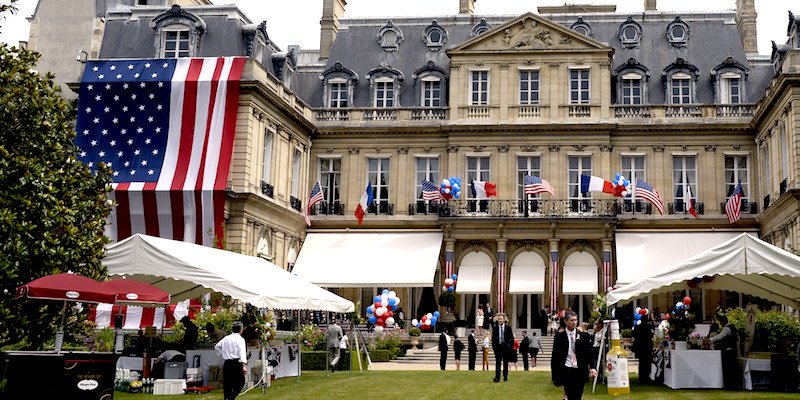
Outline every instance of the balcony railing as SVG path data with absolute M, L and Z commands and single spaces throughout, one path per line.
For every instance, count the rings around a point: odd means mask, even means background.
M 411 120 L 443 120 L 447 118 L 447 110 L 443 108 L 415 108 L 411 110 Z
M 414 203 L 408 204 L 408 215 L 438 215 L 441 207 L 441 203 L 430 201 L 419 200 Z
M 758 214 L 758 203 L 751 202 L 746 199 L 741 199 L 740 208 L 742 213 L 745 214 L 749 213 L 750 214 Z M 723 216 L 727 214 L 725 206 L 726 206 L 727 202 L 720 202 L 720 211 Z
M 518 112 L 517 114 L 519 119 L 540 118 L 541 116 L 541 107 L 538 105 L 519 105 L 518 108 Z
M 653 212 L 651 203 L 639 200 L 635 201 L 628 200 L 624 200 L 620 205 L 620 214 L 652 214 Z
M 724 104 L 716 106 L 716 117 L 752 117 L 754 113 L 754 105 L 727 104 Z
M 616 118 L 651 118 L 652 114 L 651 106 L 647 105 L 619 105 L 614 107 L 614 114 Z
M 364 121 L 393 121 L 397 120 L 397 110 L 388 108 L 379 108 L 377 109 L 369 109 L 364 111 Z
M 338 202 L 329 203 L 325 202 L 321 202 L 312 207 L 311 211 L 311 215 L 344 215 L 346 210 L 346 205 L 342 203 Z
M 376 201 L 368 206 L 368 214 L 377 214 L 394 215 L 394 204 L 389 203 L 385 201 Z
M 591 199 L 581 200 L 555 200 L 533 199 L 531 200 L 464 200 L 450 201 L 439 206 L 439 217 L 444 218 L 538 218 L 561 217 L 615 217 L 618 212 L 617 200 L 595 200 Z
M 591 117 L 591 106 L 587 105 L 570 105 L 569 107 L 568 116 L 571 118 L 587 118 Z
M 668 203 L 668 214 L 689 214 L 689 205 L 682 200 L 678 200 L 673 203 Z M 699 202 L 695 202 L 695 210 L 697 214 L 704 214 L 704 203 Z
M 290 196 L 290 202 L 291 208 L 296 210 L 302 212 L 302 201 L 294 196 Z
M 788 185 L 788 179 L 785 179 L 781 181 L 779 187 L 779 194 L 781 195 L 787 191 Z
M 468 106 L 466 116 L 469 119 L 486 119 L 490 118 L 490 106 Z
M 696 105 L 684 105 L 678 106 L 672 105 L 674 106 L 667 106 L 665 114 L 669 118 L 698 118 L 703 116 L 701 107 Z
M 319 121 L 348 121 L 350 118 L 350 110 L 346 109 L 318 109 L 314 111 L 315 113 L 315 118 Z
M 313 110 L 315 117 L 318 122 L 353 122 L 368 121 L 372 122 L 393 121 L 401 121 L 412 120 L 416 121 L 437 120 L 446 120 L 448 117 L 448 108 L 444 107 L 412 107 L 410 108 L 323 108 Z
M 274 198 L 274 189 L 272 185 L 264 181 L 261 181 L 261 190 L 262 194 L 263 194 L 270 198 Z

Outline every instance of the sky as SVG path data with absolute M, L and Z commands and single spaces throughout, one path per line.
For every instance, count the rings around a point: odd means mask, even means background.
M 266 20 L 269 37 L 282 49 L 286 50 L 287 46 L 296 44 L 305 49 L 319 49 L 319 22 L 322 11 L 322 0 L 211 0 L 216 4 L 236 3 L 255 24 Z M 458 13 L 458 0 L 347 0 L 344 18 L 403 16 L 433 16 L 454 15 Z M 800 14 L 800 4 L 784 0 L 755 0 L 757 19 L 759 53 L 769 55 L 771 51 L 771 40 L 783 45 L 787 39 L 788 12 L 791 6 L 796 14 Z M 536 7 L 567 4 L 616 4 L 618 12 L 642 12 L 644 0 L 580 0 L 574 1 L 558 0 L 480 0 L 475 2 L 475 14 L 480 15 L 518 15 L 529 11 L 536 12 Z M 29 29 L 26 18 L 32 15 L 38 0 L 19 0 L 19 12 L 0 21 L 0 41 L 16 45 L 21 40 L 27 40 Z M 659 11 L 718 11 L 735 9 L 736 0 L 659 0 L 657 7 Z M 9 0 L 0 0 L 0 4 L 6 4 Z

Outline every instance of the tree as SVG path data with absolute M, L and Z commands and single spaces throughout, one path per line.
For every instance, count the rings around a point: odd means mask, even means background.
M 0 43 L 0 142 L 0 346 L 26 341 L 26 348 L 40 348 L 46 340 L 54 337 L 55 328 L 60 321 L 63 303 L 15 298 L 15 289 L 20 285 L 46 275 L 70 271 L 95 279 L 103 278 L 106 273 L 101 261 L 107 239 L 103 233 L 111 205 L 107 195 L 111 191 L 109 169 L 102 165 L 96 175 L 76 159 L 74 120 L 76 107 L 59 96 L 60 91 L 51 74 L 43 75 L 35 71 L 38 53 Z M 0 7 L 0 16 L 15 10 L 13 1 Z

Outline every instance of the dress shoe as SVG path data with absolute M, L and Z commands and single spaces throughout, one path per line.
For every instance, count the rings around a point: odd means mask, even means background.
M 499 378 L 495 378 L 496 379 L 492 379 L 494 380 L 492 381 L 496 383 L 500 381 Z

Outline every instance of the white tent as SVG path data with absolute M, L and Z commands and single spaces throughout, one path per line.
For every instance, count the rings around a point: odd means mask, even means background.
M 178 300 L 195 297 L 211 291 L 220 292 L 258 307 L 294 310 L 318 310 L 336 312 L 352 312 L 355 308 L 353 303 L 290 273 L 263 259 L 199 245 L 139 234 L 135 235 L 107 247 L 107 253 L 103 261 L 110 275 L 126 275 L 138 280 L 152 284 L 170 293 L 173 300 Z
M 608 294 L 607 303 L 612 304 L 623 302 L 645 295 L 687 289 L 687 281 L 696 277 L 713 276 L 713 281 L 700 283 L 701 288 L 734 291 L 759 297 L 796 308 L 800 308 L 800 257 L 776 247 L 746 233 L 742 233 L 736 237 L 676 264 L 656 275 L 638 280 L 614 290 Z

